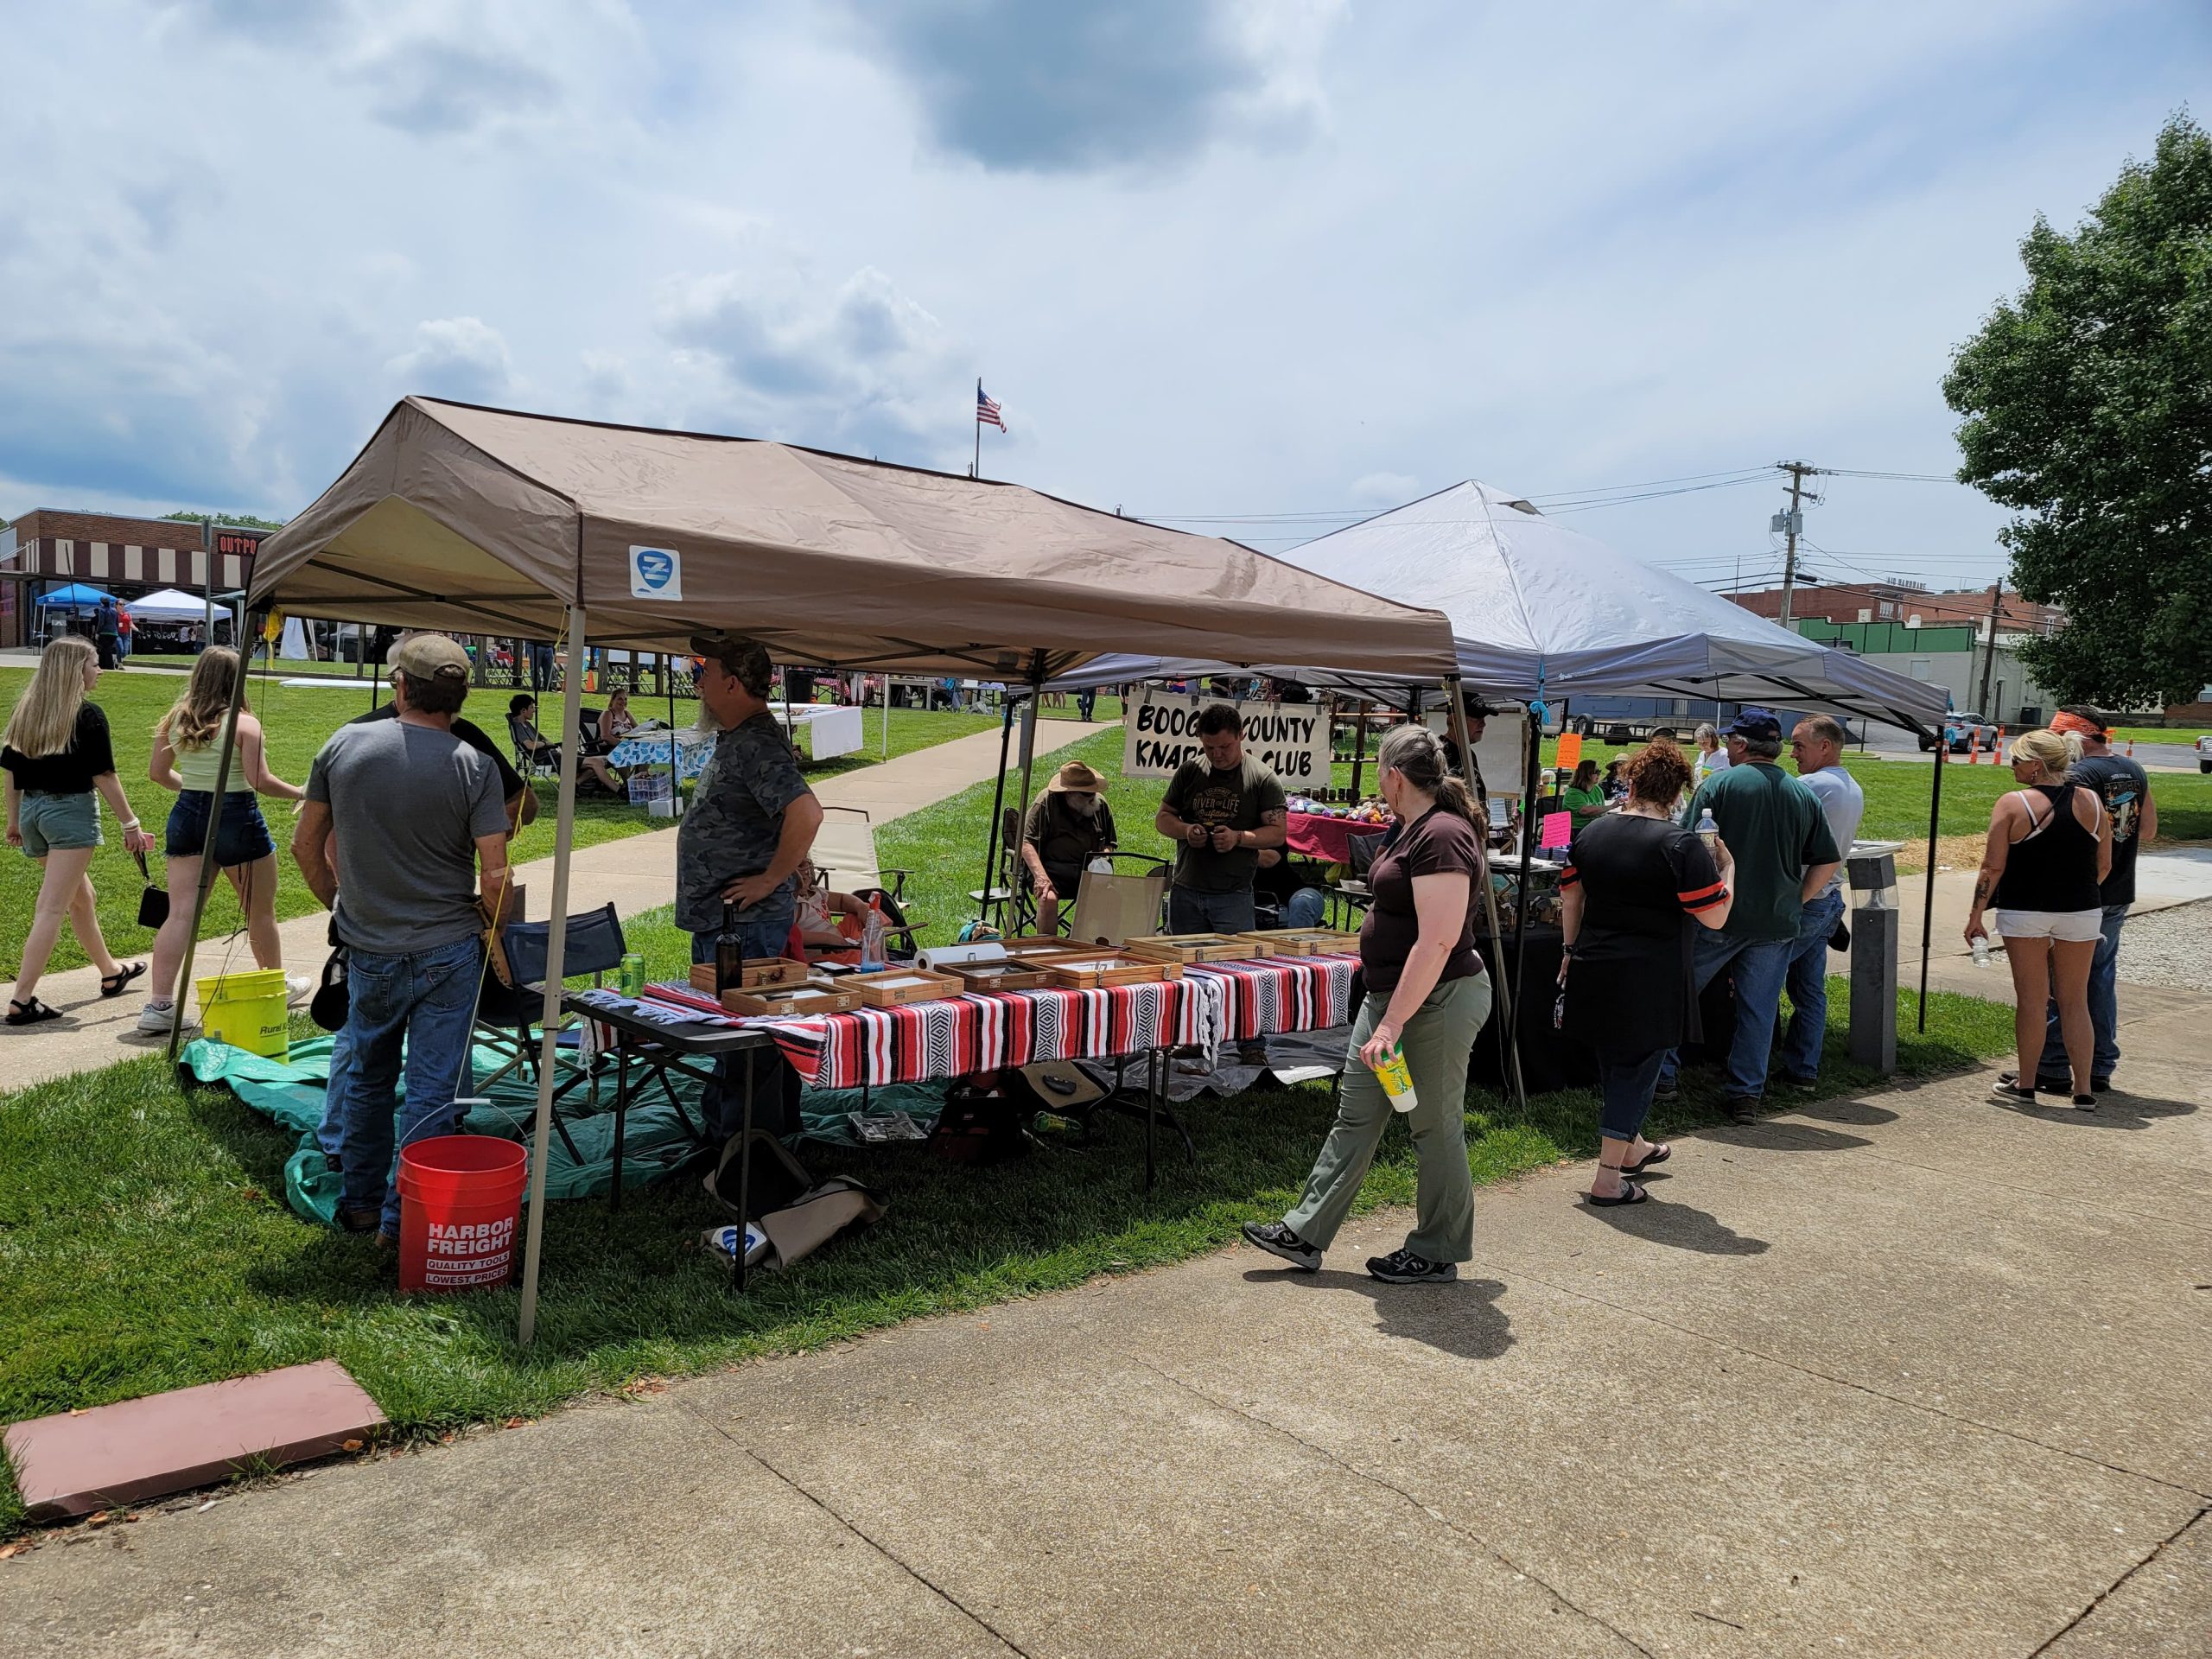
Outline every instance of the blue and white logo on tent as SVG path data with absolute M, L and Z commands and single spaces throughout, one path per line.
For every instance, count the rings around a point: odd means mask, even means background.
M 631 595 L 639 599 L 682 600 L 681 556 L 676 550 L 632 544 L 629 550 Z

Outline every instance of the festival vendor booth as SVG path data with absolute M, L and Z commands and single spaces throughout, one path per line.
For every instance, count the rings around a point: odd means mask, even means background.
M 840 670 L 1010 680 L 1035 689 L 1101 653 L 1143 644 L 1211 660 L 1263 657 L 1423 682 L 1452 673 L 1452 628 L 1440 613 L 1388 601 L 1224 541 L 1164 530 L 1007 484 L 946 475 L 766 442 L 603 425 L 410 397 L 396 406 L 342 476 L 259 549 L 248 591 L 251 607 L 341 620 L 684 653 L 693 633 L 719 627 L 759 638 L 778 658 Z M 1033 1001 L 1019 1023 L 998 997 L 961 996 L 975 1011 L 944 1038 L 1004 1064 L 1059 1056 L 1076 1026 L 1106 1021 L 1131 1053 L 1177 1043 L 1198 995 L 1180 978 L 1158 981 L 1146 998 Z M 533 1331 L 559 1016 L 577 1000 L 563 991 L 577 749 L 563 746 L 546 955 L 520 1336 Z M 857 1031 L 849 1014 L 717 1040 L 775 1042 L 807 1080 L 864 1081 L 869 1056 L 896 1046 L 902 1007 Z M 563 729 L 578 729 L 582 675 L 565 677 Z M 1013 1052 L 1015 1024 L 1029 1027 L 1027 1052 Z M 203 906 L 213 868 L 203 868 L 194 903 Z M 1217 1018 L 1234 986 L 1211 993 Z
M 1945 691 L 1818 644 L 1542 515 L 1527 501 L 1471 480 L 1300 546 L 1279 556 L 1319 577 L 1357 582 L 1376 594 L 1436 606 L 1452 620 L 1457 672 L 1471 690 L 1531 706 L 1522 779 L 1524 818 L 1533 825 L 1541 721 L 1549 706 L 1578 695 L 1611 695 L 1751 703 L 1880 721 L 1926 734 L 1944 714 Z M 1162 656 L 1100 658 L 1055 683 L 1069 689 L 1129 681 L 1194 678 L 1227 671 L 1222 662 Z M 1287 659 L 1237 658 L 1245 671 L 1372 693 L 1393 677 Z M 1548 1041 L 1549 998 L 1514 996 L 1521 1047 Z M 1548 983 L 1526 959 L 1535 930 L 1517 929 L 1513 985 Z M 1932 882 L 1923 914 L 1920 982 L 1923 1029 L 1932 916 Z M 1933 870 L 1942 773 L 1939 745 L 1930 811 L 1929 867 Z M 1516 894 L 1530 892 L 1533 834 L 1523 834 Z M 1422 691 L 1433 682 L 1409 675 L 1402 683 Z

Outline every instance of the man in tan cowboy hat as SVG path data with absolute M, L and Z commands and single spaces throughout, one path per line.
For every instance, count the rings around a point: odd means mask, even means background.
M 1081 761 L 1070 761 L 1058 771 L 1044 792 L 1032 806 L 1023 831 L 1020 855 L 1039 911 L 1038 930 L 1042 932 L 1057 932 L 1060 901 L 1075 898 L 1084 868 L 1092 858 L 1116 847 L 1116 830 L 1111 811 L 1103 794 L 1103 779 Z

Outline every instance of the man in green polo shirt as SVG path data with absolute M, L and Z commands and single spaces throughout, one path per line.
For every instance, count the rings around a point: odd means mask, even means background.
M 1783 728 L 1770 710 L 1754 707 L 1744 709 L 1726 732 L 1729 766 L 1707 777 L 1692 798 L 1682 822 L 1694 830 L 1708 809 L 1736 864 L 1732 884 L 1735 901 L 1727 923 L 1720 931 L 1699 930 L 1695 944 L 1694 981 L 1699 993 L 1725 968 L 1733 972 L 1736 1012 L 1735 1033 L 1726 1063 L 1724 1102 L 1732 1122 L 1753 1122 L 1763 1096 L 1779 1006 L 1805 903 L 1821 893 L 1842 860 L 1817 796 L 1779 767 Z M 1662 1061 L 1657 1094 L 1675 1093 L 1675 1054 Z

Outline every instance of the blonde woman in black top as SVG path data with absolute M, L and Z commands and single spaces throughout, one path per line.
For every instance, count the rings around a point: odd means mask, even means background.
M 1988 936 L 1982 914 L 1993 904 L 2014 987 L 2017 1069 L 2001 1075 L 1993 1096 L 2009 1105 L 2033 1103 L 2037 1071 L 2045 1043 L 2048 1004 L 2055 999 L 2077 1109 L 2094 1109 L 2094 1033 L 2088 1006 L 2088 983 L 2102 925 L 2101 885 L 2109 874 L 2112 856 L 2111 824 L 2096 791 L 2068 781 L 2069 771 L 2083 753 L 2079 736 L 2043 729 L 2024 734 L 2012 744 L 2008 757 L 2018 789 L 2000 798 L 1995 806 L 1964 932 L 1968 944 Z
M 100 969 L 102 996 L 116 997 L 146 970 L 143 963 L 119 964 L 101 935 L 88 868 L 102 840 L 98 802 L 104 798 L 120 822 L 128 851 L 150 851 L 154 838 L 143 832 L 117 778 L 108 724 L 103 710 L 87 700 L 101 671 L 92 644 L 73 635 L 51 641 L 7 723 L 0 764 L 5 770 L 6 840 L 43 865 L 43 873 L 15 988 L 3 1020 L 10 1026 L 28 1026 L 61 1017 L 35 994 L 66 917 L 86 957 Z

